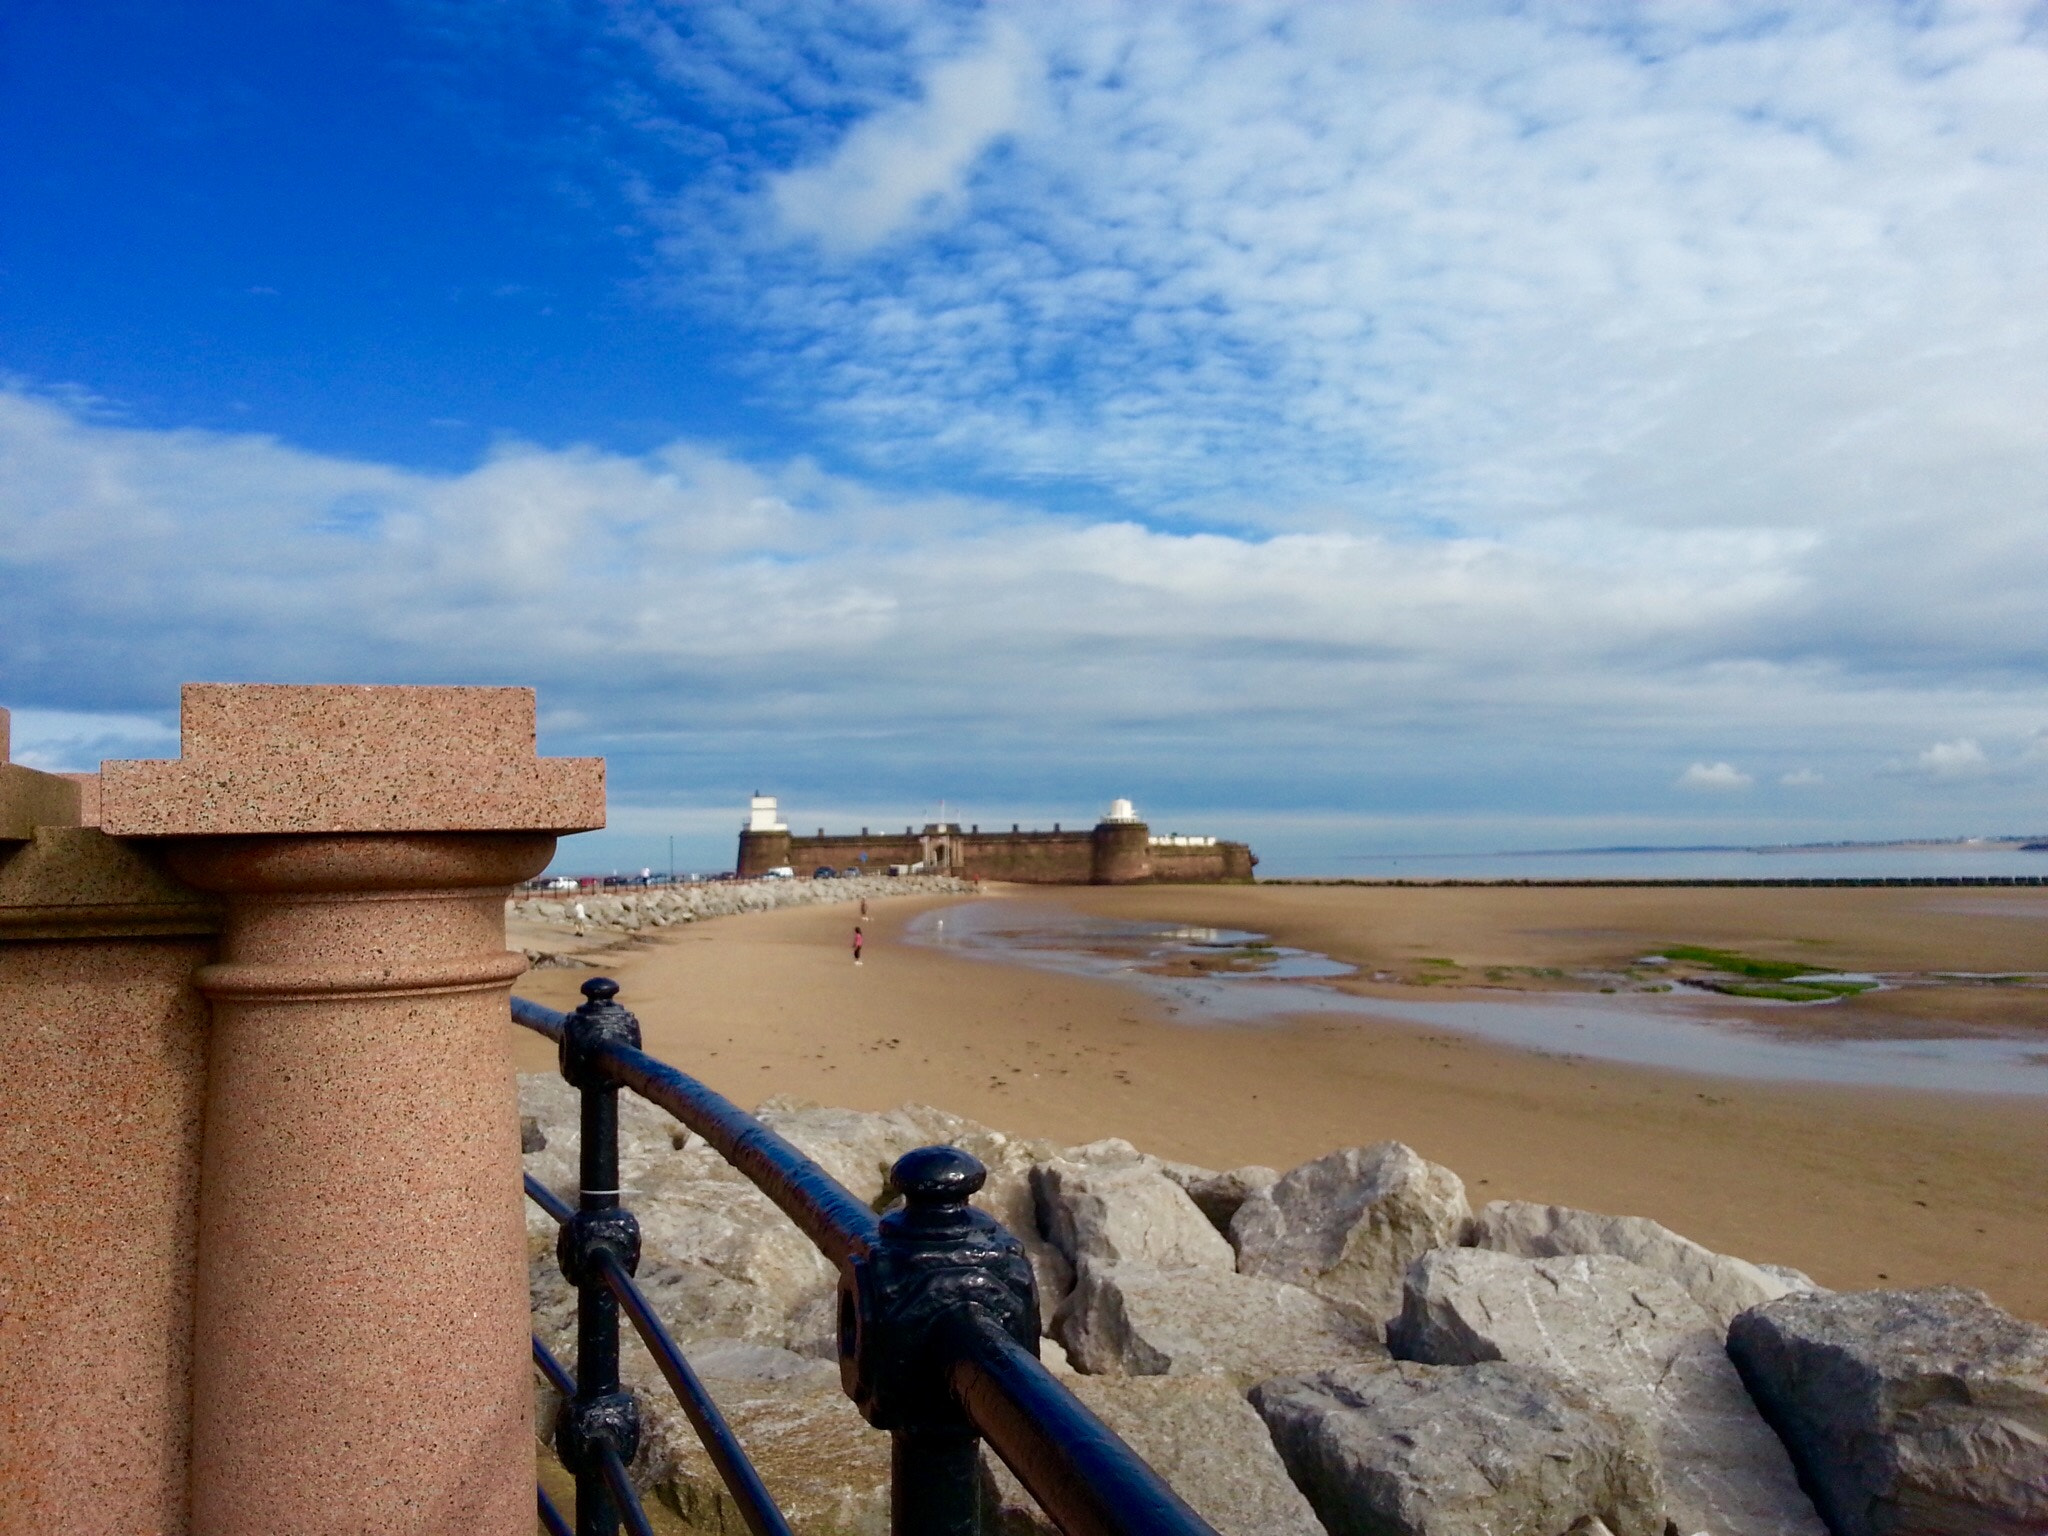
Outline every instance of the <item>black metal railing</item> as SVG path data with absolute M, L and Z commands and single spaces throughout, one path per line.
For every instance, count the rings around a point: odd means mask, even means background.
M 1153 1470 L 1066 1389 L 1038 1360 L 1039 1305 L 1031 1269 L 1018 1239 L 968 1202 L 987 1177 L 981 1163 L 953 1146 L 920 1147 L 895 1162 L 891 1182 L 905 1204 L 880 1218 L 792 1144 L 706 1085 L 641 1051 L 638 1022 L 616 1000 L 617 984 L 601 977 L 583 984 L 584 1004 L 567 1016 L 515 997 L 512 1018 L 557 1042 L 563 1076 L 581 1095 L 580 1192 L 574 1209 L 529 1176 L 526 1193 L 560 1223 L 557 1260 L 578 1294 L 576 1371 L 566 1372 L 536 1336 L 534 1361 L 562 1398 L 553 1444 L 576 1484 L 576 1536 L 650 1530 L 627 1473 L 639 1443 L 638 1407 L 619 1379 L 620 1313 L 630 1321 L 675 1394 L 754 1536 L 789 1536 L 789 1527 L 718 1407 L 632 1281 L 641 1250 L 637 1222 L 619 1203 L 617 1094 L 622 1086 L 639 1094 L 694 1131 L 786 1213 L 838 1271 L 838 1350 L 842 1385 L 869 1424 L 892 1435 L 892 1529 L 896 1536 L 978 1536 L 983 1527 L 980 1445 L 985 1440 L 1066 1536 L 1217 1536 Z M 570 1530 L 542 1490 L 539 1519 L 552 1534 Z

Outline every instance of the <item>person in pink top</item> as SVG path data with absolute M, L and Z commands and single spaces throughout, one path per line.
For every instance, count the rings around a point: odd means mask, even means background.
M 857 966 L 862 965 L 862 956 L 864 945 L 864 936 L 860 926 L 856 924 L 852 939 L 852 947 L 853 963 Z

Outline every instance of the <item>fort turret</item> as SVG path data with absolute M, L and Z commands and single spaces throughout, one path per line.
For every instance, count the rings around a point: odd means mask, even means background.
M 1131 800 L 1120 798 L 1113 801 L 1107 814 L 1094 828 L 1091 837 L 1090 884 L 1118 884 L 1142 882 L 1151 878 L 1149 827 L 1137 817 Z
M 737 873 L 741 878 L 757 877 L 772 869 L 789 866 L 791 861 L 791 839 L 789 828 L 779 819 L 777 798 L 756 792 L 750 802 L 749 820 L 740 833 Z

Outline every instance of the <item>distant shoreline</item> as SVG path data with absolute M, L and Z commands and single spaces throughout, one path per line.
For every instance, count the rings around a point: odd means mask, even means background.
M 1705 877 L 1632 877 L 1610 876 L 1557 877 L 1461 876 L 1427 877 L 1275 877 L 1258 879 L 1259 886 L 1466 887 L 1681 888 L 1806 887 L 1827 888 L 1898 887 L 2048 887 L 2048 874 L 2019 876 Z
M 1620 855 L 1698 853 L 1744 853 L 1757 854 L 1844 853 L 1913 850 L 1991 852 L 2025 851 L 2029 845 L 2048 841 L 2048 834 L 2012 834 L 1986 837 L 1948 838 L 1910 838 L 1886 840 L 1852 840 L 1785 844 L 1687 845 L 1619 845 L 1598 847 L 1500 852 L 1495 857 L 1537 857 L 1571 855 Z

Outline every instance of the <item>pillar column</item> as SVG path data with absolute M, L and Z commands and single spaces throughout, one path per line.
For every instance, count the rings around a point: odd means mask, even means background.
M 104 765 L 101 813 L 106 830 L 157 845 L 170 869 L 226 905 L 218 959 L 197 977 L 213 1009 L 200 1175 L 191 1476 L 192 1528 L 202 1536 L 338 1536 L 372 1529 L 404 1536 L 525 1536 L 534 1525 L 529 1330 L 516 1102 L 505 1024 L 509 987 L 525 961 L 504 947 L 503 904 L 512 884 L 544 868 L 559 833 L 603 824 L 602 762 L 535 758 L 533 694 L 517 689 L 206 687 L 184 690 L 181 760 Z
M 5 1073 L 0 1075 L 0 1227 L 7 1234 L 0 1256 L 0 1532 L 124 1536 L 185 1536 L 194 1255 L 207 1015 L 193 972 L 213 958 L 218 902 L 173 880 L 156 861 L 84 825 L 79 783 L 7 763 L 6 712 L 0 709 L 0 1018 L 6 1021 Z

